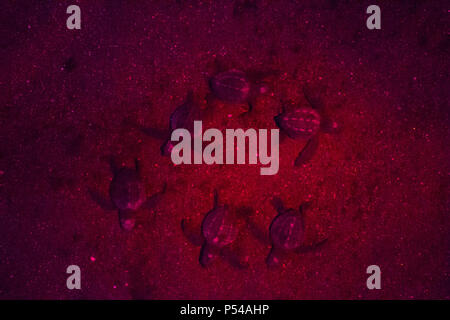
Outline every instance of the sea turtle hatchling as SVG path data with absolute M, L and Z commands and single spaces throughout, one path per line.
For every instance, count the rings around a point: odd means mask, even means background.
M 277 216 L 273 219 L 269 229 L 269 233 L 272 246 L 266 260 L 267 266 L 275 266 L 279 264 L 282 258 L 286 253 L 291 252 L 303 253 L 320 247 L 328 240 L 326 239 L 312 245 L 304 245 L 305 226 L 304 217 L 304 211 L 309 207 L 309 203 L 304 203 L 300 205 L 298 210 L 286 208 L 280 198 L 274 197 L 272 200 L 272 204 L 277 211 Z
M 172 150 L 174 146 L 173 142 L 171 140 L 171 135 L 173 131 L 179 128 L 187 129 L 193 137 L 194 121 L 202 119 L 203 114 L 202 110 L 195 100 L 193 91 L 191 89 L 188 93 L 184 103 L 176 108 L 172 113 L 169 120 L 169 129 L 142 128 L 142 131 L 146 134 L 154 138 L 165 141 L 160 147 L 162 156 L 170 156 Z
M 214 206 L 205 216 L 202 222 L 200 233 L 193 231 L 184 218 L 181 225 L 182 230 L 188 240 L 193 244 L 201 247 L 199 259 L 201 266 L 205 267 L 209 265 L 216 257 L 221 256 L 224 258 L 233 266 L 240 269 L 246 267 L 246 263 L 242 261 L 238 254 L 230 248 L 237 238 L 239 232 L 238 227 L 232 217 L 231 209 L 226 205 L 219 205 L 218 195 L 217 191 L 214 191 Z
M 323 132 L 332 134 L 338 132 L 340 128 L 336 122 L 326 117 L 323 112 L 323 104 L 319 98 L 315 97 L 308 88 L 304 87 L 303 91 L 309 106 L 305 106 L 297 107 L 289 111 L 283 110 L 283 112 L 274 117 L 275 122 L 282 132 L 286 134 L 290 138 L 296 140 L 301 140 L 306 139 L 308 140 L 304 148 L 299 153 L 295 160 L 294 165 L 299 166 L 307 163 L 314 155 L 318 148 L 319 142 L 319 132 Z
M 153 209 L 158 203 L 162 195 L 165 191 L 167 185 L 164 185 L 163 190 L 147 198 L 144 184 L 141 177 L 141 170 L 139 161 L 135 158 L 135 168 L 117 167 L 114 160 L 111 157 L 110 162 L 111 170 L 113 174 L 113 178 L 110 185 L 109 192 L 110 199 L 105 198 L 98 192 L 91 190 L 89 192 L 94 201 L 101 207 L 106 210 L 118 210 L 119 216 L 119 222 L 122 229 L 126 231 L 132 230 L 135 227 L 138 210 L 143 209 Z
M 245 208 L 243 213 L 245 217 L 249 231 L 264 245 L 271 247 L 270 251 L 266 258 L 266 264 L 270 267 L 275 267 L 280 265 L 281 261 L 285 259 L 287 255 L 294 253 L 305 253 L 319 248 L 328 240 L 325 239 L 311 245 L 305 245 L 304 242 L 305 231 L 304 212 L 309 206 L 309 203 L 304 203 L 296 210 L 290 208 L 286 208 L 278 197 L 274 197 L 271 202 L 277 211 L 277 214 L 271 223 L 268 232 L 263 231 L 251 218 L 253 212 L 253 208 Z
M 242 71 L 237 69 L 231 69 L 226 71 L 220 72 L 210 78 L 209 82 L 210 88 L 214 96 L 218 99 L 225 102 L 234 104 L 241 103 L 246 103 L 248 106 L 248 112 L 252 111 L 256 100 L 260 96 L 269 93 L 269 86 L 262 80 L 266 75 Z

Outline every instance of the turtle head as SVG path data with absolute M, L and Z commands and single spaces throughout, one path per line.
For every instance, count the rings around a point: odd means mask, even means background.
M 129 210 L 122 210 L 120 211 L 119 212 L 119 221 L 121 229 L 125 231 L 130 231 L 133 229 L 134 229 L 136 222 L 135 213 Z
M 167 140 L 161 147 L 161 155 L 164 156 L 170 156 L 173 148 L 174 146 L 172 141 L 171 140 Z

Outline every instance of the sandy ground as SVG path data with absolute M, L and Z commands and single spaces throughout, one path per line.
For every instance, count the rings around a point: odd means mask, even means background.
M 66 8 L 74 1 L 3 1 L 0 7 L 1 27 L 0 188 L 0 298 L 87 299 L 403 299 L 450 298 L 449 267 L 449 64 L 448 13 L 443 1 L 377 1 L 382 9 L 382 30 L 370 31 L 365 25 L 367 1 L 154 1 L 75 1 L 82 9 L 82 30 L 66 30 Z M 169 158 L 160 156 L 161 142 L 140 132 L 142 125 L 166 129 L 171 112 L 184 101 L 188 90 L 193 90 L 202 108 L 212 112 L 205 126 L 220 128 L 276 128 L 273 118 L 287 100 L 298 106 L 307 104 L 301 89 L 307 84 L 320 91 L 328 115 L 339 123 L 343 131 L 334 135 L 320 134 L 319 150 L 305 167 L 293 167 L 294 158 L 307 142 L 285 139 L 280 147 L 280 172 L 273 176 L 260 176 L 259 165 L 173 165 Z M 236 270 L 220 258 L 206 269 L 198 265 L 199 249 L 187 241 L 179 225 L 184 217 L 199 227 L 206 212 L 212 208 L 213 190 L 218 189 L 221 201 L 233 207 L 252 206 L 257 226 L 266 231 L 276 213 L 269 200 L 276 194 L 292 209 L 307 199 L 313 202 L 306 215 L 306 244 L 328 237 L 328 244 L 316 252 L 289 256 L 275 271 L 267 268 L 264 261 L 270 247 L 257 241 L 243 225 L 235 249 L 248 259 L 249 269 Z M 121 231 L 116 211 L 104 211 L 87 195 L 90 188 L 107 194 L 112 175 L 105 158 L 113 154 L 123 165 L 132 166 L 135 158 L 142 160 L 144 184 L 150 196 L 167 183 L 167 192 L 156 209 L 140 213 L 144 221 L 131 232 Z M 216 70 L 216 60 L 240 70 L 276 71 L 267 79 L 272 93 L 258 98 L 250 118 L 238 117 L 247 106 L 219 102 L 211 98 L 207 80 Z M 378 264 L 382 272 L 382 290 L 366 289 L 366 266 Z M 66 267 L 73 264 L 81 266 L 82 290 L 66 289 Z

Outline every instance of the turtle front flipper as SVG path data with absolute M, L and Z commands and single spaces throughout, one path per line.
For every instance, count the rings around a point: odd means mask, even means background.
M 119 219 L 120 227 L 125 231 L 130 231 L 135 227 L 136 223 L 136 212 L 131 210 L 119 210 Z
M 181 228 L 185 236 L 188 240 L 190 242 L 194 245 L 197 246 L 202 246 L 205 241 L 201 233 L 200 232 L 196 232 L 187 224 L 185 219 L 182 219 L 181 224 Z
M 142 204 L 142 208 L 146 209 L 150 209 L 148 210 L 155 208 L 161 200 L 163 195 L 165 194 L 167 187 L 167 183 L 164 183 L 162 190 L 156 193 L 149 198 Z
M 307 163 L 312 159 L 316 152 L 318 148 L 319 142 L 318 135 L 314 135 L 311 139 L 310 138 L 304 148 L 302 149 L 295 160 L 294 165 L 297 167 L 303 165 Z
M 295 250 L 298 253 L 305 253 L 312 252 L 316 251 L 320 249 L 327 243 L 328 239 L 329 238 L 326 238 L 316 243 L 309 245 L 303 245 L 299 247 L 299 248 Z
M 200 252 L 199 261 L 202 267 L 206 267 L 211 264 L 212 261 L 216 258 L 217 254 L 216 250 L 210 245 L 209 245 L 205 242 L 202 247 Z
M 116 208 L 112 202 L 107 198 L 98 192 L 91 189 L 89 189 L 88 192 L 91 198 L 104 210 L 111 211 L 116 209 Z

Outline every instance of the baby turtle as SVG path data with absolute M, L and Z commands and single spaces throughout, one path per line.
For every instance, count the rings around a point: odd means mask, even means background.
M 259 96 L 270 93 L 269 87 L 265 80 L 271 76 L 277 75 L 279 73 L 273 70 L 251 69 L 244 71 L 234 68 L 228 67 L 233 63 L 226 63 L 217 57 L 214 63 L 214 68 L 215 70 L 209 78 L 209 86 L 214 97 L 223 102 L 234 104 L 248 104 L 248 111 L 243 114 L 245 114 L 253 110 L 253 109 L 256 100 Z
M 118 210 L 119 216 L 119 222 L 122 229 L 126 231 L 132 230 L 136 223 L 137 213 L 139 209 L 153 209 L 158 203 L 163 193 L 165 192 L 166 186 L 159 192 L 149 198 L 146 197 L 145 186 L 141 177 L 141 170 L 138 159 L 135 159 L 135 168 L 117 167 L 114 160 L 110 159 L 111 170 L 113 174 L 113 178 L 110 185 L 109 191 L 110 201 L 99 193 L 89 189 L 90 194 L 94 201 L 106 210 Z
M 318 148 L 319 142 L 318 133 L 323 132 L 332 134 L 338 132 L 340 128 L 336 122 L 326 117 L 323 112 L 323 104 L 321 99 L 313 96 L 310 90 L 304 87 L 304 95 L 310 106 L 306 106 L 298 107 L 290 111 L 283 110 L 282 113 L 274 117 L 276 125 L 290 138 L 296 140 L 308 139 L 308 140 L 305 146 L 300 152 L 295 160 L 294 165 L 299 166 L 307 163 L 314 155 Z
M 272 199 L 272 204 L 276 209 L 278 214 L 272 221 L 270 225 L 268 234 L 261 229 L 252 221 L 250 217 L 253 210 L 250 208 L 246 208 L 245 215 L 250 232 L 263 244 L 272 247 L 266 259 L 266 264 L 270 267 L 274 267 L 280 264 L 284 257 L 290 253 L 303 253 L 317 249 L 323 245 L 328 240 L 326 239 L 312 245 L 304 245 L 305 228 L 304 217 L 304 211 L 309 207 L 309 203 L 305 203 L 300 206 L 298 210 L 285 208 L 282 202 L 277 196 Z
M 201 246 L 201 249 L 199 259 L 201 266 L 206 267 L 218 256 L 222 256 L 233 266 L 237 268 L 243 268 L 247 266 L 230 247 L 234 243 L 238 236 L 239 231 L 232 217 L 229 207 L 226 205 L 219 205 L 217 191 L 214 191 L 214 208 L 207 213 L 202 222 L 201 229 L 201 234 L 197 233 L 190 228 L 184 219 L 181 222 L 182 231 L 190 242 L 197 246 Z
M 154 128 L 142 128 L 142 131 L 146 134 L 154 138 L 159 139 L 164 141 L 160 149 L 163 156 L 170 156 L 172 150 L 174 145 L 171 139 L 171 135 L 173 131 L 179 128 L 183 128 L 188 130 L 193 137 L 194 121 L 197 120 L 202 120 L 203 113 L 200 107 L 195 100 L 194 95 L 192 90 L 188 92 L 188 93 L 184 103 L 176 108 L 172 113 L 169 120 L 169 127 L 167 130 L 163 130 Z
M 326 239 L 312 245 L 303 245 L 305 232 L 304 211 L 309 207 L 310 203 L 304 203 L 296 210 L 289 208 L 285 208 L 280 198 L 274 196 L 272 203 L 278 214 L 273 220 L 269 228 L 269 233 L 272 245 L 270 252 L 266 259 L 267 266 L 275 266 L 279 264 L 283 256 L 288 252 L 292 252 L 303 253 L 317 248 L 323 245 L 328 240 Z

